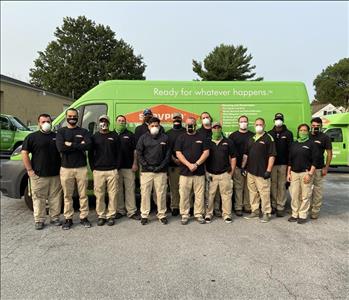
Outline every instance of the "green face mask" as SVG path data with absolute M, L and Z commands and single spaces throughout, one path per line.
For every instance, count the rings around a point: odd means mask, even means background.
M 116 123 L 115 128 L 117 132 L 123 132 L 126 128 L 126 124 Z
M 299 133 L 299 136 L 298 141 L 301 142 L 307 141 L 309 139 L 309 135 L 306 133 Z
M 212 131 L 212 139 L 215 140 L 219 140 L 221 138 L 222 134 L 222 132 L 220 131 Z

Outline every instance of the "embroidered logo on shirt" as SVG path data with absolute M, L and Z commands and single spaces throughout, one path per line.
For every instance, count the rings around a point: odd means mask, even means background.
M 263 141 L 259 141 L 259 143 L 264 144 L 266 143 Z
M 161 145 L 166 145 L 166 142 L 160 142 Z
M 317 140 L 316 140 L 313 142 L 320 144 L 321 144 L 321 141 Z
M 287 137 L 285 136 L 280 137 L 283 139 L 287 139 Z
M 302 148 L 309 149 L 311 149 L 307 146 L 302 146 Z
M 204 143 L 200 140 L 196 140 L 198 141 L 195 141 L 195 143 L 200 143 L 200 144 Z
M 124 139 L 129 139 L 129 136 L 123 136 Z
M 81 135 L 75 135 L 75 137 L 83 138 L 83 136 Z
M 223 145 L 227 145 L 229 144 L 225 142 L 223 143 L 221 144 Z
M 52 138 L 52 140 L 56 140 L 56 138 Z
M 114 141 L 114 138 L 110 137 L 107 139 L 110 140 Z

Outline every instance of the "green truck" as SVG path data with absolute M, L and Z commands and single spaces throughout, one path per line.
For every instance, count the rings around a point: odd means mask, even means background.
M 333 153 L 333 157 L 331 163 L 331 167 L 349 166 L 349 147 L 348 149 L 349 143 L 349 112 L 345 113 L 322 116 L 323 123 L 324 133 L 330 137 L 332 143 Z
M 0 152 L 2 156 L 11 155 L 23 142 L 25 138 L 31 131 L 28 127 L 21 122 L 17 117 L 5 114 L 1 114 L 0 119 L 1 136 L 0 141 Z
M 250 126 L 253 131 L 253 121 L 258 117 L 263 117 L 266 121 L 267 130 L 272 128 L 275 113 L 280 112 L 284 113 L 286 125 L 295 135 L 297 127 L 300 123 L 309 123 L 311 118 L 309 100 L 304 83 L 298 82 L 267 82 L 263 81 L 227 82 L 192 81 L 141 81 L 113 80 L 101 83 L 86 93 L 71 105 L 79 111 L 79 121 L 78 125 L 89 130 L 92 135 L 97 129 L 97 119 L 101 114 L 106 114 L 114 121 L 117 115 L 122 114 L 126 116 L 129 130 L 134 130 L 136 126 L 142 123 L 142 113 L 145 108 L 150 108 L 154 114 L 161 120 L 161 124 L 167 129 L 171 127 L 173 114 L 177 112 L 181 113 L 185 121 L 190 115 L 198 119 L 201 112 L 206 111 L 210 113 L 215 121 L 220 121 L 223 126 L 223 131 L 227 135 L 236 130 L 238 124 L 237 120 L 240 115 L 247 115 L 251 121 Z M 27 181 L 27 175 L 25 171 L 18 150 L 9 161 L 2 163 L 3 176 L 0 181 L 0 189 L 5 195 L 15 198 L 19 198 L 23 195 L 29 207 L 31 207 L 31 200 L 26 193 Z M 64 111 L 54 120 L 53 124 L 55 129 L 66 126 Z M 90 188 L 92 185 L 92 177 L 90 173 Z M 114 122 L 110 122 L 113 130 Z

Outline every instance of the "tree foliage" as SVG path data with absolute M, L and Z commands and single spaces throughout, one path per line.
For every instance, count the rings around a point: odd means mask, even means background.
M 105 26 L 88 19 L 84 16 L 80 16 L 75 19 L 70 17 L 63 18 L 63 26 L 57 27 L 54 33 L 55 39 L 49 43 L 45 50 L 38 52 L 39 56 L 34 62 L 35 67 L 30 69 L 30 82 L 34 85 L 65 96 L 78 98 L 101 81 L 116 79 L 145 79 L 143 74 L 145 70 L 146 66 L 141 55 L 136 56 L 131 46 L 121 39 L 116 39 L 115 34 L 109 26 Z
M 348 107 L 349 91 L 349 58 L 343 58 L 336 63 L 332 65 L 330 65 L 319 74 L 315 79 L 313 83 L 316 92 L 315 97 L 320 103 L 331 103 L 336 106 L 341 106 Z
M 222 44 L 214 48 L 214 50 L 208 54 L 202 63 L 195 60 L 192 61 L 193 65 L 193 70 L 203 81 L 234 81 L 257 80 L 263 80 L 262 76 L 254 79 L 252 78 L 257 74 L 254 73 L 255 65 L 249 65 L 253 57 L 251 54 L 247 54 L 247 49 L 241 45 L 236 46 Z

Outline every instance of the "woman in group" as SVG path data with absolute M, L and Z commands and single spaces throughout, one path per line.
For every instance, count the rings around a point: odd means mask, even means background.
M 310 127 L 306 124 L 302 124 L 298 126 L 297 135 L 297 140 L 291 144 L 289 155 L 289 161 L 287 173 L 287 180 L 291 183 L 290 188 L 291 200 L 292 216 L 287 220 L 291 222 L 296 222 L 303 225 L 306 221 L 310 204 L 312 177 L 315 171 L 315 165 L 314 167 L 316 152 L 316 147 L 310 139 L 309 136 Z

